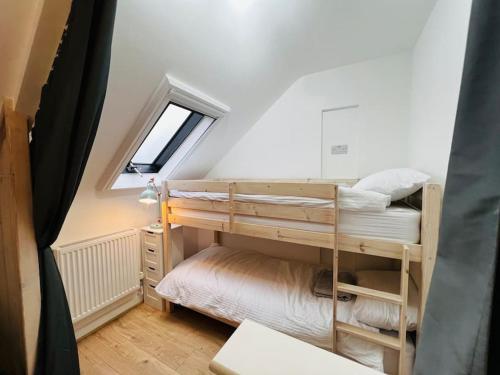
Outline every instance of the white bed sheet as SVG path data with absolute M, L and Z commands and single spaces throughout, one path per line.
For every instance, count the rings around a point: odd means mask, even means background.
M 357 210 L 370 211 L 383 211 L 391 204 L 390 196 L 375 192 L 339 186 L 339 208 L 344 210 L 359 211 Z M 336 203 L 332 200 L 308 197 L 269 195 L 235 194 L 234 199 L 239 202 L 260 203 L 298 206 L 305 207 L 328 208 L 334 208 Z M 213 192 L 199 192 L 181 191 L 173 189 L 168 192 L 171 197 L 190 199 L 221 201 L 229 201 L 229 193 Z
M 274 258 L 255 252 L 230 249 L 219 246 L 212 246 L 200 252 L 181 263 L 162 280 L 156 288 L 157 293 L 172 302 L 208 313 L 214 316 L 240 322 L 247 318 L 322 348 L 331 348 L 332 342 L 332 299 L 315 297 L 311 291 L 317 266 Z M 364 364 L 379 370 L 383 371 L 383 347 L 345 334 L 340 334 L 338 344 L 339 352 Z M 338 303 L 337 316 L 339 320 L 377 332 L 378 329 L 362 324 L 355 319 L 352 309 L 354 301 Z
M 265 195 L 235 194 L 234 199 L 241 202 L 261 203 L 274 204 L 292 205 L 308 207 L 315 207 L 334 208 L 334 200 L 307 197 L 287 196 Z M 219 201 L 229 201 L 229 194 L 220 192 L 195 192 L 189 191 L 169 190 L 169 196 L 171 197 L 202 200 Z
M 339 232 L 344 234 L 370 238 L 390 240 L 405 243 L 419 243 L 420 239 L 420 229 L 421 211 L 410 208 L 399 206 L 390 206 L 384 211 L 380 212 L 340 210 L 339 228 Z M 240 215 L 234 215 L 235 222 L 282 227 L 296 229 L 321 232 L 326 233 L 334 233 L 334 225 L 292 220 Z M 228 215 L 223 213 L 173 208 L 172 213 L 184 216 L 203 219 L 222 220 L 228 220 Z

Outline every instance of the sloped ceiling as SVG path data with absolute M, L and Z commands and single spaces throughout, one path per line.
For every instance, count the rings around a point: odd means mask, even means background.
M 233 0 L 150 0 L 146 1 L 119 0 L 113 44 L 112 65 L 107 97 L 99 130 L 83 182 L 87 187 L 94 186 L 133 124 L 141 109 L 166 73 L 231 107 L 231 112 L 209 135 L 174 176 L 178 178 L 202 178 L 212 167 L 294 81 L 305 74 L 395 53 L 412 48 L 428 17 L 436 0 Z

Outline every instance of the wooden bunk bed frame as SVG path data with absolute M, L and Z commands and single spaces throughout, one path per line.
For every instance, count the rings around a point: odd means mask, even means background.
M 442 193 L 440 185 L 427 184 L 423 187 L 421 199 L 422 212 L 420 244 L 407 244 L 375 239 L 370 239 L 338 233 L 339 206 L 338 201 L 339 190 L 336 182 L 326 181 L 311 181 L 295 182 L 285 181 L 172 180 L 163 182 L 163 194 L 162 211 L 164 230 L 165 265 L 167 274 L 173 267 L 173 263 L 171 225 L 175 224 L 210 230 L 217 234 L 222 232 L 281 241 L 328 249 L 333 252 L 333 295 L 340 291 L 398 305 L 400 310 L 399 338 L 372 332 L 336 320 L 336 311 L 337 299 L 333 297 L 333 344 L 332 351 L 337 352 L 337 332 L 347 333 L 377 344 L 399 351 L 399 374 L 403 374 L 405 366 L 408 287 L 410 273 L 419 290 L 419 319 L 417 325 L 417 335 L 419 335 L 437 250 Z M 400 295 L 338 282 L 339 256 L 340 251 L 401 260 Z M 285 205 L 240 202 L 234 199 L 235 194 L 290 196 L 327 199 L 335 201 L 335 208 L 304 207 Z M 328 233 L 238 222 L 234 220 L 234 215 L 242 215 L 303 221 L 332 225 L 332 232 Z M 228 193 L 229 201 L 201 200 L 169 197 L 170 190 L 198 192 Z M 228 214 L 224 219 L 195 218 L 172 213 L 173 208 L 179 208 Z M 237 327 L 238 323 L 223 318 L 224 322 Z M 167 311 L 171 311 L 173 305 L 167 302 Z

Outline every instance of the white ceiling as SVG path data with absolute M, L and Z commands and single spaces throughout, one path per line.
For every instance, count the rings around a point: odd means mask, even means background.
M 414 44 L 437 0 L 216 0 L 119 0 L 113 44 L 112 65 L 107 97 L 98 134 L 84 180 L 94 186 L 128 132 L 145 103 L 166 73 L 231 107 L 231 112 L 207 137 L 175 177 L 202 178 L 211 168 L 293 82 L 303 75 L 364 60 L 392 54 L 411 48 Z

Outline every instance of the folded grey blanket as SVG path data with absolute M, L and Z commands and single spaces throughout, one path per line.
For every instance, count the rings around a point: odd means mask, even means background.
M 317 276 L 315 282 L 313 290 L 313 294 L 318 297 L 332 298 L 333 272 L 329 270 L 321 270 Z M 349 272 L 339 272 L 338 281 L 341 282 L 356 285 L 356 280 L 353 274 Z M 349 301 L 352 299 L 352 295 L 348 293 L 342 292 L 337 292 L 337 299 L 341 301 Z

